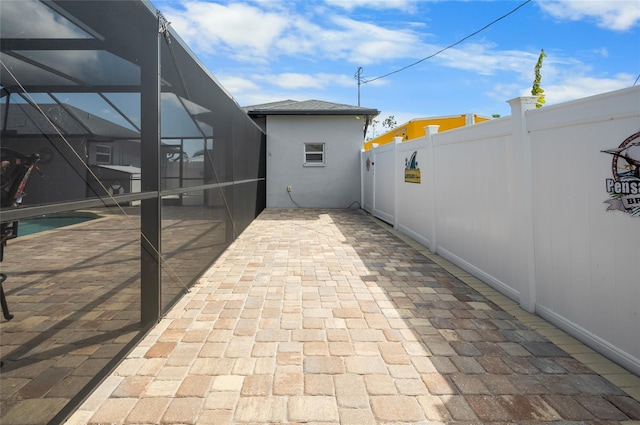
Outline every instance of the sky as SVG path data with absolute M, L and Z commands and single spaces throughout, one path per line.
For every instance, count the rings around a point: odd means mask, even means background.
M 373 136 L 383 133 L 382 121 L 391 115 L 398 125 L 416 118 L 469 114 L 510 116 L 509 99 L 531 94 L 535 65 L 543 48 L 546 55 L 542 62 L 540 86 L 544 89 L 546 106 L 637 85 L 640 74 L 640 0 L 478 0 L 464 1 L 430 0 L 257 0 L 233 1 L 211 0 L 152 0 L 179 36 L 241 107 L 289 99 L 301 101 L 311 99 L 380 109 Z M 361 67 L 359 86 L 357 76 Z

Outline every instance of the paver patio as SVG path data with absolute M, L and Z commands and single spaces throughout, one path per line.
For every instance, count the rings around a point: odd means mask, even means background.
M 0 357 L 4 364 L 0 371 L 0 424 L 59 425 L 87 393 L 122 356 L 145 330 L 140 323 L 140 238 L 137 233 L 139 208 L 130 207 L 125 218 L 118 209 L 101 208 L 89 211 L 100 218 L 91 221 L 32 234 L 20 230 L 18 238 L 9 241 L 0 269 L 10 277 L 3 285 L 10 310 L 15 316 L 12 320 L 0 319 Z M 163 270 L 163 300 L 167 302 L 181 292 L 186 282 L 210 263 L 225 247 L 215 241 L 225 241 L 224 211 L 191 207 L 186 208 L 166 206 L 163 211 L 163 255 L 170 266 Z
M 146 337 L 70 418 L 66 424 L 262 424 L 285 423 L 349 424 L 450 423 L 640 423 L 640 378 L 613 364 L 539 318 L 525 312 L 508 299 L 359 210 L 294 210 L 265 210 L 222 255 L 194 287 Z

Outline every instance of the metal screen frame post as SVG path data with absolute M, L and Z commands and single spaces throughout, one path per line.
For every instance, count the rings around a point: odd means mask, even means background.
M 160 184 L 160 148 L 161 138 L 160 115 L 160 98 L 161 94 L 160 77 L 160 43 L 163 36 L 158 30 L 157 23 L 144 34 L 149 34 L 149 49 L 141 54 L 141 192 L 156 192 L 157 196 L 147 199 L 143 199 L 141 203 L 141 299 L 141 320 L 143 324 L 159 320 L 161 316 L 161 265 L 160 261 L 161 245 L 161 211 Z

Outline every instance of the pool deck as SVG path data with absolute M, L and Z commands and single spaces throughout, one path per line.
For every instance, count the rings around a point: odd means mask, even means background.
M 470 423 L 640 424 L 640 378 L 619 367 L 539 317 L 525 312 L 513 301 L 360 210 L 288 210 L 265 210 L 216 262 L 183 299 L 159 322 L 67 421 L 67 425 L 90 424 L 273 424 L 277 423 L 336 424 L 409 424 Z
M 101 208 L 90 211 L 101 216 L 94 220 L 28 235 L 22 234 L 8 243 L 0 270 L 9 276 L 3 285 L 10 311 L 15 317 L 10 322 L 0 317 L 0 356 L 4 364 L 0 371 L 0 424 L 25 425 L 60 424 L 144 334 L 145 329 L 140 322 L 140 238 L 137 230 L 139 208 L 126 208 L 126 217 L 120 209 Z M 224 250 L 226 234 L 223 209 L 166 207 L 163 211 L 163 249 L 164 261 L 162 298 L 166 304 L 184 290 L 188 282 Z M 89 211 L 78 212 L 83 215 Z

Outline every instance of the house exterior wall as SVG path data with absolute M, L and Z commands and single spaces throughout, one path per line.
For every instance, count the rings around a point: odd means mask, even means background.
M 267 208 L 278 208 L 301 207 L 347 208 L 360 199 L 360 152 L 363 141 L 363 121 L 353 116 L 316 116 L 270 115 L 267 119 Z M 325 164 L 321 166 L 304 166 L 304 147 L 305 143 L 325 143 Z M 291 185 L 291 192 L 286 191 Z

